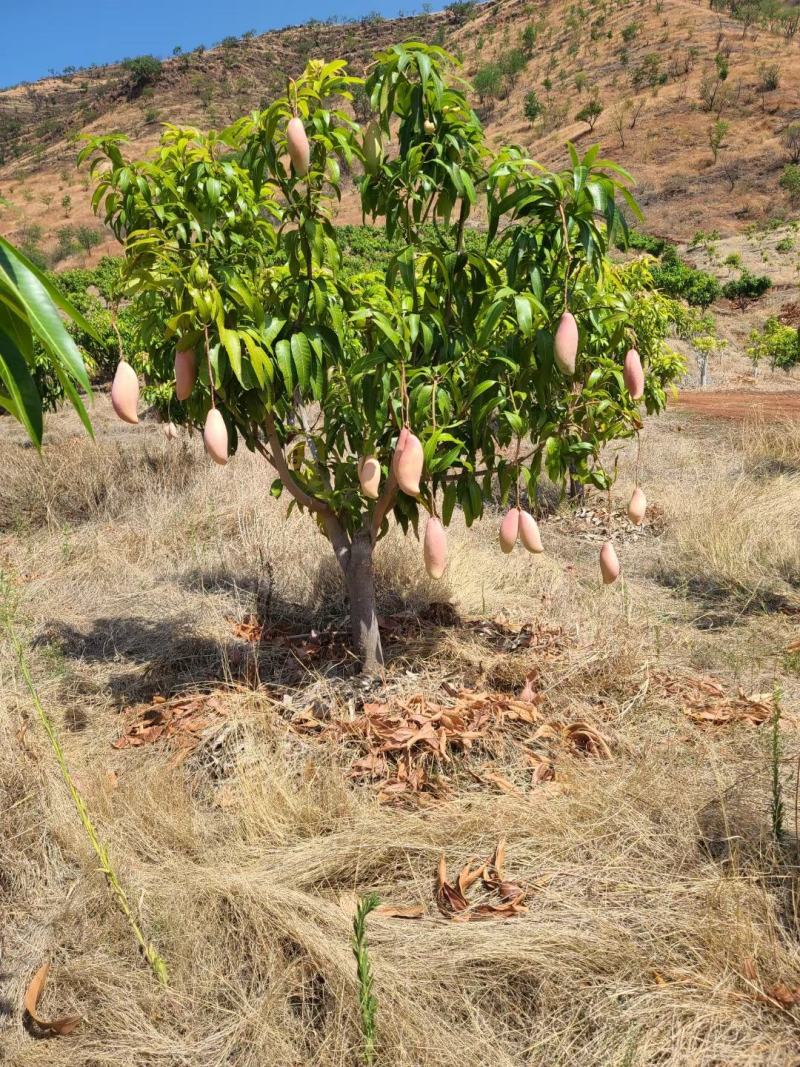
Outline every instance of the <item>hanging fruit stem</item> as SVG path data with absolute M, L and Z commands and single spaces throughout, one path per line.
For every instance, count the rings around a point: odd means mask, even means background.
M 568 226 L 563 204 L 559 202 L 558 208 L 561 217 L 565 257 L 566 255 L 566 264 L 564 274 L 564 285 L 563 298 L 564 312 L 568 311 L 568 288 L 569 276 L 571 268 L 571 255 L 569 245 L 569 235 Z
M 400 366 L 401 384 L 401 398 L 402 420 L 404 427 L 409 427 L 409 422 L 410 402 L 408 396 L 406 378 L 405 364 L 403 361 Z
M 212 408 L 216 408 L 216 401 L 213 377 L 213 372 L 210 357 L 209 338 L 207 324 L 204 327 L 204 336 L 205 350 L 209 379 L 209 386 L 211 397 Z

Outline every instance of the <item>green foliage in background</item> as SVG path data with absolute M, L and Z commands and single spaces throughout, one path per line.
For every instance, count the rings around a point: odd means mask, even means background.
M 800 363 L 800 331 L 796 328 L 782 324 L 776 317 L 770 316 L 761 329 L 753 330 L 749 336 L 747 350 L 747 354 L 756 368 L 763 362 L 767 362 L 773 370 L 778 369 L 789 371 Z

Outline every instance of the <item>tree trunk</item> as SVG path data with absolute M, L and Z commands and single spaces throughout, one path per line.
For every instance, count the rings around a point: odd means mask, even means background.
M 708 356 L 703 357 L 699 362 L 700 380 L 700 387 L 706 387 L 708 380 Z
M 375 602 L 375 588 L 373 564 L 373 545 L 369 531 L 359 531 L 353 538 L 344 570 L 350 605 L 351 633 L 353 644 L 361 659 L 363 672 L 367 674 L 380 673 L 384 663 Z

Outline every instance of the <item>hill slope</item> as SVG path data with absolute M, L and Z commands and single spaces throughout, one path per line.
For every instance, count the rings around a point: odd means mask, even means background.
M 444 44 L 462 58 L 464 73 L 483 88 L 473 98 L 493 140 L 522 143 L 545 164 L 560 165 L 567 138 L 588 144 L 596 141 L 635 175 L 649 230 L 674 239 L 687 239 L 697 230 L 719 229 L 728 234 L 789 214 L 791 205 L 778 183 L 788 157 L 780 139 L 789 125 L 800 118 L 800 41 L 741 23 L 694 0 L 597 3 L 590 8 L 527 0 L 498 0 L 478 6 L 458 4 L 444 12 L 393 20 L 370 19 L 344 24 L 311 23 L 248 38 L 229 39 L 216 47 L 166 59 L 154 83 L 136 86 L 133 73 L 123 63 L 86 70 L 0 91 L 0 230 L 14 239 L 41 242 L 54 258 L 68 259 L 78 226 L 94 227 L 98 237 L 83 237 L 87 245 L 101 236 L 90 212 L 87 175 L 74 170 L 77 136 L 122 129 L 141 153 L 156 143 L 162 121 L 206 127 L 223 125 L 271 98 L 311 57 L 345 57 L 360 74 L 376 50 L 398 40 L 415 38 Z M 603 107 L 593 131 L 574 117 L 594 97 Z M 718 120 L 729 124 L 715 163 L 709 142 L 709 131 Z M 533 124 L 525 118 L 525 98 L 533 90 L 542 110 Z M 343 217 L 355 222 L 352 202 Z M 100 251 L 112 245 L 103 238 Z M 776 88 L 760 92 L 771 81 Z

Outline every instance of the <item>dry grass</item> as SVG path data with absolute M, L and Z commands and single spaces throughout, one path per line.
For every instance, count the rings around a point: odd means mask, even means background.
M 673 529 L 664 554 L 663 569 L 668 580 L 707 597 L 735 600 L 740 609 L 766 603 L 796 609 L 800 604 L 800 433 L 795 422 L 754 423 L 732 430 L 714 451 L 707 451 L 695 469 L 691 495 L 687 497 L 685 479 L 679 478 L 666 488 L 664 503 Z
M 17 444 L 9 448 L 4 492 L 20 509 L 0 541 L 2 568 L 14 579 L 38 685 L 61 730 L 67 757 L 144 926 L 171 967 L 167 993 L 154 982 L 111 902 L 5 650 L 0 661 L 0 901 L 3 911 L 0 1039 L 14 1065 L 344 1065 L 358 1063 L 358 1007 L 349 933 L 354 897 L 375 889 L 387 904 L 423 906 L 419 921 L 370 916 L 368 930 L 379 1004 L 379 1063 L 412 1067 L 491 1063 L 502 1065 L 788 1064 L 796 1057 L 800 1009 L 776 1002 L 770 990 L 800 985 L 800 945 L 791 892 L 797 873 L 769 842 L 769 764 L 763 727 L 694 727 L 658 679 L 707 669 L 729 688 L 770 689 L 779 651 L 792 634 L 791 619 L 759 608 L 718 629 L 702 629 L 703 599 L 653 580 L 681 559 L 728 582 L 749 560 L 750 592 L 798 573 L 775 530 L 796 508 L 795 449 L 763 427 L 739 441 L 701 424 L 679 433 L 670 418 L 653 430 L 645 457 L 647 495 L 666 512 L 665 533 L 622 546 L 626 586 L 597 587 L 595 534 L 569 522 L 543 524 L 548 553 L 541 559 L 497 553 L 495 522 L 452 530 L 452 567 L 444 589 L 420 577 L 420 548 L 393 536 L 378 556 L 383 610 L 417 612 L 449 596 L 466 616 L 496 616 L 563 627 L 565 641 L 551 657 L 459 626 L 420 625 L 390 642 L 387 682 L 368 697 L 389 700 L 421 690 L 438 699 L 442 682 L 518 692 L 528 671 L 537 669 L 542 714 L 553 721 L 588 721 L 610 738 L 611 762 L 557 752 L 555 781 L 536 786 L 502 751 L 485 758 L 513 777 L 519 792 L 506 794 L 453 768 L 450 799 L 425 806 L 383 807 L 373 788 L 347 779 L 353 753 L 294 732 L 287 722 L 298 709 L 347 717 L 363 698 L 345 657 L 301 659 L 275 644 L 257 652 L 258 688 L 236 686 L 240 648 L 226 620 L 257 609 L 280 625 L 340 626 L 346 607 L 322 538 L 268 495 L 269 472 L 244 455 L 223 472 L 204 463 L 195 444 L 171 459 L 154 428 L 122 432 L 114 445 L 77 443 L 40 461 Z M 154 693 L 220 686 L 228 717 L 181 766 L 159 745 L 115 751 L 121 705 Z M 530 888 L 527 914 L 504 922 L 451 923 L 435 907 L 432 878 L 441 853 L 454 871 L 471 857 L 486 857 L 505 835 L 509 876 Z M 55 962 L 42 1011 L 86 1016 L 77 1033 L 54 1044 L 30 1038 L 19 1014 L 24 985 L 45 958 Z M 780 676 L 787 713 L 784 744 L 788 828 L 795 833 L 794 788 L 796 677 Z M 711 503 L 740 528 L 738 539 L 704 510 Z M 632 468 L 629 448 L 622 453 L 621 498 Z

